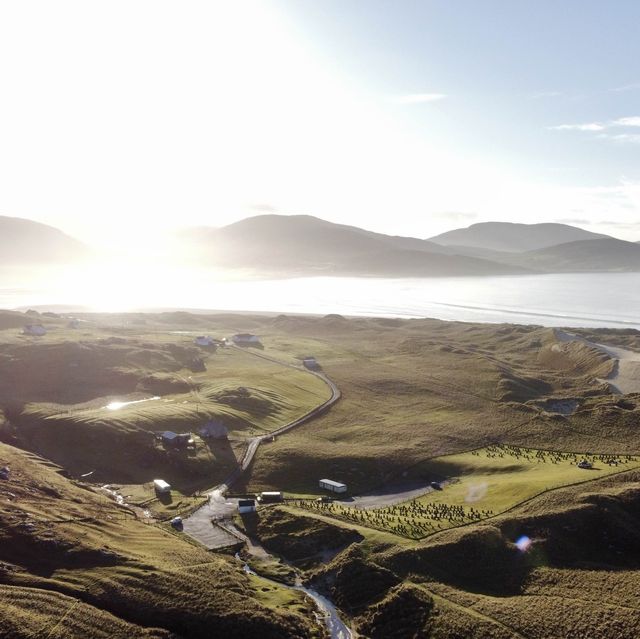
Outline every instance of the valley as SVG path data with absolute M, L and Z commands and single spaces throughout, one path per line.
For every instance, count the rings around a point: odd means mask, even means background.
M 76 636 L 84 618 L 104 628 L 104 636 L 203 637 L 214 630 L 238 636 L 322 637 L 326 631 L 303 592 L 278 586 L 294 577 L 331 599 L 356 637 L 404 637 L 420 631 L 431 637 L 547 637 L 548 625 L 536 628 L 536 615 L 552 616 L 558 635 L 570 624 L 595 637 L 633 637 L 640 624 L 637 539 L 640 467 L 640 393 L 619 391 L 617 353 L 640 351 L 637 331 L 611 329 L 559 331 L 538 326 L 468 324 L 427 320 L 236 314 L 79 314 L 77 329 L 61 314 L 38 315 L 46 336 L 22 336 L 20 326 L 35 316 L 4 312 L 0 349 L 0 465 L 8 469 L 8 479 L 0 481 L 2 530 L 0 593 L 10 614 L 0 613 L 0 629 L 17 638 L 45 630 L 52 636 Z M 229 550 L 208 551 L 189 536 L 187 523 L 216 489 L 226 503 L 232 531 Z M 238 517 L 237 501 L 266 491 L 282 491 L 286 500 Z M 347 484 L 348 495 L 320 503 L 319 479 L 327 477 Z M 257 575 L 246 574 L 234 556 L 245 534 L 265 551 L 240 550 Z M 361 495 L 383 494 L 397 486 L 399 500 L 358 502 Z M 192 444 L 175 449 L 162 433 L 187 434 Z M 231 335 L 258 335 L 255 345 L 233 346 Z M 152 482 L 160 476 L 171 485 L 170 493 L 155 494 Z M 304 369 L 302 359 L 313 355 L 322 374 Z M 120 506 L 100 489 L 105 484 L 124 497 Z M 203 437 L 200 430 L 213 421 L 217 437 Z M 216 342 L 201 348 L 193 340 L 209 334 Z M 169 524 L 176 515 L 184 518 L 185 532 Z M 403 626 L 392 631 L 387 624 L 401 613 Z M 416 490 L 403 499 L 402 486 Z M 588 586 L 575 586 L 578 575 Z

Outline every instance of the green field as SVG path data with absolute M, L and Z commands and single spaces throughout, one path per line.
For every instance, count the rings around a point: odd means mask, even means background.
M 464 453 L 445 456 L 426 461 L 413 468 L 408 476 L 442 481 L 442 490 L 433 490 L 418 498 L 400 504 L 379 508 L 364 509 L 335 502 L 326 504 L 309 501 L 293 502 L 298 507 L 361 525 L 383 530 L 414 539 L 420 539 L 441 530 L 467 524 L 479 522 L 502 513 L 540 494 L 561 487 L 593 480 L 624 471 L 640 468 L 640 456 L 595 455 L 553 452 L 512 446 L 492 446 Z M 583 459 L 592 463 L 592 469 L 581 469 L 576 464 Z

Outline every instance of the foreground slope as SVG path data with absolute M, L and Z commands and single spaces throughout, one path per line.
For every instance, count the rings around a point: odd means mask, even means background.
M 0 602 L 0 635 L 15 637 L 39 636 L 80 637 L 94 636 L 149 637 L 208 637 L 218 634 L 237 637 L 313 637 L 317 631 L 309 620 L 304 600 L 294 600 L 283 590 L 278 610 L 262 602 L 260 582 L 244 574 L 240 564 L 224 556 L 207 553 L 159 526 L 139 522 L 132 513 L 91 490 L 88 486 L 63 478 L 53 466 L 41 459 L 0 443 L 0 466 L 10 467 L 9 478 L 0 481 Z

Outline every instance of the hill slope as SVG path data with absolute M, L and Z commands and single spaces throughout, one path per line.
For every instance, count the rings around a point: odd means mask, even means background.
M 570 242 L 604 238 L 608 236 L 592 233 L 579 228 L 563 224 L 550 223 L 532 224 L 523 224 L 499 222 L 487 222 L 472 225 L 466 228 L 457 229 L 432 237 L 429 241 L 446 246 L 471 247 L 496 251 L 521 252 L 535 250 Z
M 0 443 L 0 467 L 9 466 L 9 477 L 0 482 L 0 637 L 47 637 L 66 638 L 105 637 L 202 638 L 216 636 L 273 639 L 310 639 L 318 634 L 303 600 L 290 601 L 291 595 L 283 589 L 278 589 L 280 605 L 269 604 L 262 594 L 264 582 L 244 574 L 240 564 L 223 555 L 208 553 L 170 532 L 169 527 L 145 523 L 135 518 L 130 510 L 117 505 L 85 484 L 65 479 L 45 460 Z
M 545 270 L 560 271 L 640 271 L 640 247 L 637 243 L 629 242 L 607 237 L 607 238 L 578 241 L 563 244 L 525 253 L 517 259 L 518 264 L 532 268 L 541 268 Z
M 30 220 L 19 218 L 0 216 L 0 265 L 73 261 L 87 256 L 88 248 L 84 244 L 53 227 Z
M 265 215 L 246 219 L 219 229 L 203 228 L 184 231 L 180 237 L 197 261 L 201 263 L 299 274 L 406 276 L 498 274 L 523 272 L 521 267 L 494 263 L 488 260 L 451 255 L 451 251 L 426 240 L 380 234 L 353 227 L 331 223 L 311 216 L 291 216 Z

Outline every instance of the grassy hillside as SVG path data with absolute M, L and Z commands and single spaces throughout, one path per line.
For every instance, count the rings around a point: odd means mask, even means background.
M 9 446 L 0 445 L 0 466 L 10 466 L 10 478 L 0 482 L 0 600 L 7 605 L 0 607 L 0 635 L 26 638 L 34 632 L 44 636 L 87 637 L 87 627 L 102 628 L 105 636 L 168 637 L 170 633 L 184 637 L 207 637 L 219 633 L 240 637 L 313 637 L 317 631 L 298 610 L 307 604 L 283 591 L 281 598 L 276 597 L 272 586 L 270 600 L 263 596 L 260 583 L 249 579 L 233 559 L 206 552 L 159 526 L 142 523 L 129 512 L 82 484 L 65 479 L 50 464 Z
M 95 324 L 75 334 L 62 327 L 57 330 L 53 325 L 47 337 L 37 340 L 21 338 L 9 329 L 7 343 L 0 347 L 0 403 L 11 417 L 11 440 L 61 464 L 75 475 L 94 471 L 94 481 L 144 484 L 160 474 L 189 492 L 196 486 L 210 486 L 226 477 L 234 468 L 249 437 L 270 432 L 304 414 L 329 398 L 329 389 L 323 381 L 299 368 L 285 367 L 237 349 L 223 348 L 214 351 L 193 347 L 192 337 L 145 329 L 123 337 L 103 337 L 105 331 Z M 167 451 L 154 437 L 161 431 L 196 432 L 210 417 L 223 421 L 231 433 L 228 440 L 206 442 L 196 438 L 196 451 Z M 204 370 L 196 372 L 194 362 L 200 362 Z
M 301 500 L 292 502 L 295 507 L 322 515 L 393 533 L 403 537 L 420 539 L 449 528 L 463 526 L 495 517 L 536 496 L 567 485 L 583 483 L 640 467 L 640 456 L 580 455 L 504 446 L 492 446 L 465 453 L 434 458 L 418 464 L 406 473 L 407 478 L 421 478 L 426 487 L 431 480 L 437 482 L 441 487 L 429 490 L 422 496 L 395 505 L 364 509 L 346 502 L 322 503 Z M 593 465 L 587 469 L 581 469 L 576 465 L 584 459 Z
M 403 473 L 409 467 L 428 458 L 477 448 L 496 442 L 563 451 L 629 453 L 640 451 L 640 440 L 634 424 L 640 410 L 634 399 L 626 409 L 617 405 L 603 380 L 613 369 L 613 361 L 602 353 L 578 343 L 558 343 L 552 330 L 533 327 L 448 323 L 431 320 L 374 320 L 330 318 L 275 318 L 268 341 L 271 348 L 296 353 L 314 350 L 325 370 L 343 391 L 343 399 L 328 414 L 259 451 L 249 486 L 256 489 L 278 488 L 306 494 L 317 493 L 317 479 L 327 476 L 347 482 L 355 493 L 367 490 Z M 571 400 L 576 401 L 576 411 L 568 415 L 553 407 Z M 599 335 L 598 340 L 606 342 L 606 336 Z

